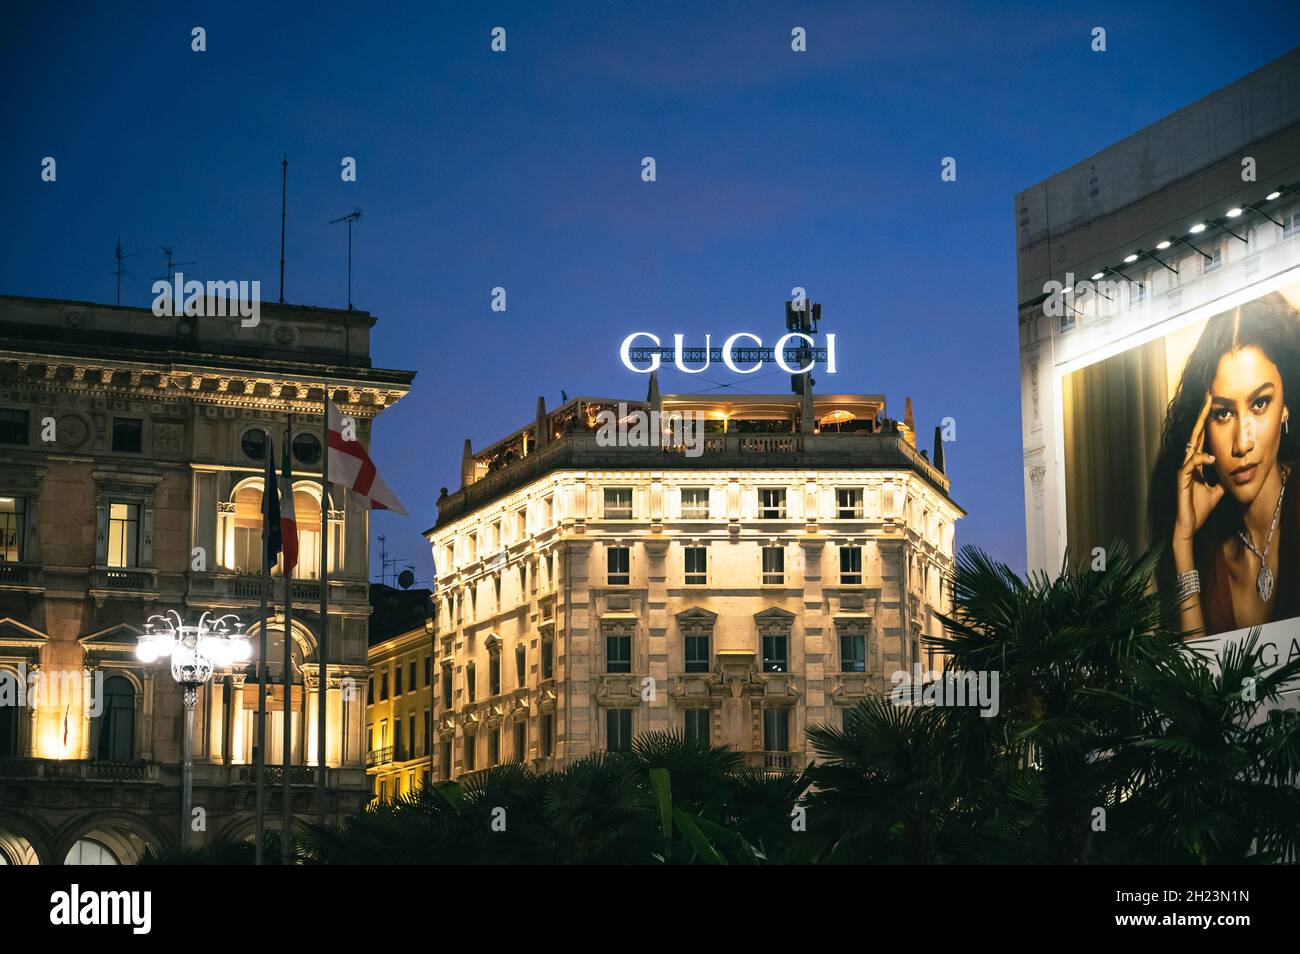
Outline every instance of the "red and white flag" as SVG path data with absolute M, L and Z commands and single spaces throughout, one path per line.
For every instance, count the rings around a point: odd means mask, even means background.
M 350 440 L 344 438 L 343 416 L 332 402 L 328 402 L 328 429 L 329 481 L 344 485 L 357 494 L 368 499 L 372 509 L 385 509 L 409 516 L 393 492 L 379 475 L 365 448 L 354 438 Z
M 284 575 L 290 577 L 298 561 L 298 541 L 293 490 L 289 441 L 285 440 L 283 450 L 283 466 L 279 481 L 281 543 Z

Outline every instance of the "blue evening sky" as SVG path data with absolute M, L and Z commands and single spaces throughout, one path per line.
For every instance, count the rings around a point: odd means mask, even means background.
M 112 246 L 119 233 L 131 258 L 122 303 L 147 307 L 166 243 L 199 279 L 261 279 L 266 300 L 277 297 L 280 155 L 290 156 L 286 300 L 339 307 L 346 305 L 345 231 L 326 222 L 361 206 L 355 237 L 354 304 L 379 316 L 372 345 L 376 365 L 418 371 L 413 393 L 378 420 L 372 455 L 413 516 L 375 515 L 371 527 L 427 581 L 433 570 L 421 531 L 433 523 L 439 486 L 457 487 L 462 440 L 481 447 L 531 420 L 539 393 L 554 408 L 561 393 L 642 398 L 647 381 L 620 366 L 617 345 L 633 329 L 719 339 L 743 329 L 776 338 L 792 286 L 805 286 L 839 339 L 839 375 L 819 375 L 819 391 L 886 393 L 894 417 L 912 395 L 923 447 L 944 415 L 957 419 L 957 442 L 945 447 L 954 498 L 969 511 L 956 539 L 1025 567 L 1015 280 L 1014 194 L 1280 56 L 1300 38 L 1300 8 L 1292 3 L 435 3 L 31 4 L 4 12 L 0 43 L 3 114 L 0 293 L 113 301 Z M 755 390 L 788 391 L 788 377 L 708 375 Z M 674 372 L 661 381 L 666 392 L 709 387 Z M 40 182 L 41 157 L 57 157 L 58 183 Z M 957 157 L 957 182 L 940 182 L 941 157 Z M 358 182 L 340 181 L 341 157 L 357 158 Z M 807 28 L 808 53 L 790 51 L 792 27 Z M 658 182 L 641 182 L 641 157 L 656 157 Z M 489 51 L 492 27 L 507 29 L 507 53 Z M 191 52 L 191 27 L 207 29 L 207 53 Z M 492 287 L 507 288 L 508 311 L 489 310 Z M 1092 27 L 1107 29 L 1107 53 L 1090 51 Z

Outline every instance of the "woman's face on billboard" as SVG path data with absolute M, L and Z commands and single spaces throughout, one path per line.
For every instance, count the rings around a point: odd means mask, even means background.
M 1221 485 L 1242 505 L 1249 505 L 1255 498 L 1276 465 L 1281 441 L 1284 417 L 1284 400 L 1281 375 L 1276 365 L 1257 347 L 1248 347 L 1223 355 L 1210 388 L 1211 407 L 1207 424 L 1207 449 L 1215 458 L 1214 465 Z

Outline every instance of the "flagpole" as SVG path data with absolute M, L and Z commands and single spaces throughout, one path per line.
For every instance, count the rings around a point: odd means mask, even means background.
M 259 617 L 259 632 L 257 673 L 258 701 L 256 724 L 257 755 L 256 782 L 255 865 L 264 865 L 265 795 L 266 735 L 266 697 L 268 640 L 267 635 L 267 616 L 268 590 L 271 585 L 269 552 L 269 531 L 266 501 L 268 494 L 276 491 L 273 481 L 263 489 L 262 520 L 262 574 L 259 583 L 260 604 Z M 270 476 L 274 476 L 274 450 L 271 435 L 268 430 L 266 452 L 272 464 Z
M 290 786 L 292 771 L 292 728 L 291 711 L 293 679 L 292 674 L 292 603 L 291 582 L 292 574 L 286 558 L 284 562 L 284 691 L 283 723 L 281 861 L 284 866 L 290 864 L 290 846 L 292 835 L 292 807 Z M 291 504 L 293 491 L 291 458 L 293 415 L 291 410 L 288 415 L 288 425 L 283 449 L 285 492 L 289 494 Z M 304 704 L 304 717 L 307 710 Z
M 317 759 L 318 763 L 317 790 L 317 825 L 326 824 L 327 772 L 327 680 L 329 619 L 328 614 L 328 560 L 330 531 L 329 518 L 330 489 L 329 481 L 329 392 L 327 381 L 323 386 L 322 429 L 320 571 L 320 629 L 318 641 Z

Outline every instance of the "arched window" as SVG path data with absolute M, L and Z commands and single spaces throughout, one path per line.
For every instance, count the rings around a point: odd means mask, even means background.
M 18 703 L 20 687 L 17 676 L 11 672 L 0 669 L 0 758 L 15 758 L 19 756 L 18 745 Z
M 88 839 L 81 839 L 73 845 L 64 860 L 64 865 L 118 865 L 119 861 L 111 851 L 99 842 Z
M 223 564 L 241 574 L 255 576 L 262 573 L 262 526 L 263 482 L 258 478 L 244 483 L 234 493 L 230 509 L 221 515 L 226 522 L 223 534 L 227 549 Z M 295 579 L 319 579 L 321 527 L 321 507 L 316 486 L 304 482 L 296 485 L 293 496 L 298 542 L 298 562 L 293 575 Z M 341 533 L 336 532 L 331 541 L 330 563 L 333 568 L 339 565 L 338 548 L 341 542 Z M 272 575 L 282 576 L 282 559 Z
M 134 723 L 135 695 L 133 686 L 128 679 L 119 675 L 112 675 L 104 680 L 103 687 L 102 712 L 100 716 L 100 728 L 96 755 L 97 759 L 113 761 L 131 761 L 134 757 Z

